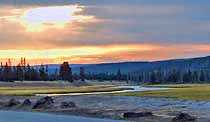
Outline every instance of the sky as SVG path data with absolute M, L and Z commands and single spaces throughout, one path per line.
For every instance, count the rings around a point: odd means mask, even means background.
M 123 0 L 0 0 L 0 61 L 6 62 L 9 57 L 15 66 L 19 62 L 21 57 L 25 57 L 32 65 L 41 64 L 50 64 L 61 63 L 67 61 L 72 64 L 80 64 L 101 63 L 114 62 L 137 61 L 151 61 L 181 58 L 197 57 L 210 55 L 210 13 L 209 0 L 203 0 L 201 1 L 195 0 Z

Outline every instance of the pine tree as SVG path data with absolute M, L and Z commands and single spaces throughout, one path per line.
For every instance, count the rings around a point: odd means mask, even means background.
M 4 70 L 3 66 L 1 66 L 0 71 L 0 81 L 3 81 L 3 68 Z
M 9 81 L 9 71 L 10 73 L 9 68 L 7 61 L 6 64 L 5 64 L 3 73 L 4 79 L 3 77 L 4 81 Z
M 156 79 L 157 81 L 156 76 L 156 74 L 153 70 L 150 76 L 150 79 L 151 83 L 156 83 Z
M 173 68 L 172 74 L 171 72 L 168 78 L 168 81 L 175 83 L 178 82 L 179 73 L 174 69 Z
M 68 63 L 69 62 L 63 62 L 65 63 L 61 64 L 60 69 L 60 75 L 61 79 L 66 81 L 73 82 L 73 80 L 71 68 Z
M 84 67 L 80 67 L 80 77 L 81 81 L 85 81 L 85 72 Z
M 192 82 L 192 72 L 190 70 L 184 74 L 183 77 L 184 82 L 188 82 L 186 83 Z
M 205 81 L 205 75 L 203 70 L 201 70 L 200 77 L 200 81 Z
M 41 65 L 39 71 L 40 76 L 41 80 L 45 80 L 44 81 L 48 80 L 47 76 L 48 76 L 46 72 L 46 70 L 44 66 L 45 65 Z
M 117 80 L 120 81 L 122 80 L 122 76 L 121 71 L 122 70 L 118 69 L 117 74 Z
M 24 75 L 21 63 L 19 63 L 16 68 L 17 72 L 16 70 L 17 80 L 22 81 L 24 80 L 24 76 L 23 78 Z
M 28 81 L 32 80 L 31 77 L 31 68 L 29 64 L 27 64 L 25 75 L 25 80 L 30 80 Z
M 38 71 L 33 68 L 31 70 L 31 80 L 40 80 L 41 79 L 39 75 Z
M 194 71 L 192 76 L 193 82 L 198 82 L 199 81 L 198 78 L 199 80 L 198 75 L 197 71 Z

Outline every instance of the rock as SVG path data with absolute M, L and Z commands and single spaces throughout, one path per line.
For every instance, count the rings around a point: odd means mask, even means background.
M 37 101 L 33 107 L 33 109 L 40 109 L 45 108 L 43 109 L 51 108 L 53 106 L 54 100 L 50 97 L 46 96 L 48 97 L 44 97 L 38 100 Z
M 31 99 L 25 99 L 23 103 L 22 102 L 21 107 L 28 106 L 29 106 L 33 103 L 29 100 Z
M 190 114 L 183 113 L 179 113 L 176 117 L 172 119 L 172 122 L 184 122 L 195 121 L 196 119 L 196 118 L 189 115 Z
M 137 112 L 139 113 L 131 112 L 125 112 L 127 113 L 123 113 L 123 117 L 126 118 L 132 118 L 145 117 L 151 116 L 154 115 L 150 112 Z
M 12 107 L 20 104 L 20 102 L 15 99 L 10 99 L 8 103 L 7 102 L 5 106 L 8 107 Z
M 61 102 L 61 103 L 60 107 L 63 108 L 75 108 L 76 106 L 77 105 L 73 102 Z

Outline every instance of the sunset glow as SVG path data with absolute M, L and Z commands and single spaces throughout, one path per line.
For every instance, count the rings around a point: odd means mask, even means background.
M 184 2 L 178 2 L 175 4 L 174 2 L 160 3 L 156 2 L 152 3 L 145 1 L 127 2 L 129 1 L 111 1 L 109 0 L 101 2 L 79 1 L 73 1 L 63 0 L 52 3 L 39 0 L 33 0 L 27 3 L 18 1 L 12 2 L 0 1 L 0 61 L 6 62 L 9 57 L 16 65 L 19 61 L 20 57 L 26 57 L 32 64 L 47 63 L 60 63 L 63 61 L 68 61 L 71 63 L 80 63 L 84 64 L 91 63 L 103 63 L 129 61 L 151 61 L 169 59 L 205 56 L 209 55 L 210 47 L 209 35 L 210 31 L 210 23 L 209 14 L 204 11 L 204 9 L 209 9 L 209 7 L 202 3 L 203 7 L 201 8 L 196 8 L 194 3 L 187 4 Z M 109 2 L 114 3 L 110 6 Z
M 195 47 L 193 45 L 183 46 L 169 46 L 166 48 L 165 46 L 157 45 L 141 45 L 135 44 L 137 45 L 122 45 L 116 46 L 118 45 L 106 46 L 90 46 L 76 47 L 61 49 L 57 49 L 35 50 L 1 50 L 0 53 L 0 58 L 6 61 L 9 56 L 15 64 L 18 63 L 21 56 L 27 58 L 32 64 L 49 63 L 47 64 L 57 63 L 61 63 L 64 61 L 69 61 L 73 63 L 79 63 L 83 64 L 94 63 L 104 63 L 107 62 L 103 60 L 110 60 L 110 62 L 123 61 L 132 61 L 143 60 L 152 61 L 164 59 L 169 59 L 173 58 L 173 55 L 177 53 L 184 52 L 193 52 L 194 50 L 199 51 L 202 49 L 207 52 L 210 51 L 210 46 L 208 47 L 208 51 L 206 46 L 202 45 Z M 180 58 L 186 54 L 182 54 L 176 56 L 180 57 Z M 177 50 L 178 47 L 181 50 Z M 205 47 L 204 49 L 201 47 Z
M 8 50 L 10 51 L 5 50 L 1 50 L 0 53 L 0 58 L 5 59 L 8 57 L 12 57 L 13 60 L 19 60 L 19 57 L 23 56 L 24 57 L 30 60 L 44 59 L 46 58 L 51 60 L 51 61 L 47 63 L 57 63 L 58 59 L 61 61 L 64 61 L 59 58 L 68 58 L 68 60 L 76 61 L 80 63 L 84 63 L 81 61 L 85 60 L 92 61 L 92 57 L 94 57 L 100 55 L 105 55 L 115 53 L 135 51 L 142 52 L 147 51 L 151 51 L 159 49 L 161 47 L 150 45 L 123 45 L 119 46 L 113 45 L 114 46 L 110 46 L 92 47 L 78 47 L 63 49 L 57 49 L 39 50 Z M 91 57 L 82 58 L 86 55 L 90 56 Z M 77 58 L 77 57 L 81 57 L 81 58 Z
M 92 16 L 88 16 L 76 15 L 76 13 L 81 12 L 83 7 L 81 6 L 75 5 L 71 5 L 69 6 L 60 6 L 46 7 L 42 7 L 32 8 L 25 11 L 18 20 L 19 21 L 25 26 L 27 31 L 31 32 L 42 31 L 51 28 L 59 28 L 61 29 L 65 27 L 65 25 L 74 21 L 78 21 L 81 22 L 92 19 L 94 18 Z

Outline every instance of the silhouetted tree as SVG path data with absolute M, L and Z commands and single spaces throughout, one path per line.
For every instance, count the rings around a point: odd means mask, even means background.
M 37 71 L 37 69 L 36 71 L 33 67 L 31 70 L 31 80 L 40 80 L 41 79 L 39 73 Z
M 117 80 L 120 81 L 122 80 L 122 76 L 121 71 L 122 70 L 118 69 L 117 74 Z
M 156 83 L 157 78 L 156 77 L 156 73 L 153 71 L 152 70 L 150 77 L 150 82 L 152 83 Z
M 65 63 L 61 64 L 60 69 L 60 76 L 62 80 L 67 80 L 65 81 L 73 82 L 72 73 L 71 68 L 68 63 L 69 62 L 63 62 Z
M 31 68 L 29 64 L 27 64 L 27 66 L 25 70 L 26 70 L 24 76 L 25 74 L 24 78 L 25 76 L 25 80 L 32 80 L 31 77 Z
M 85 81 L 85 72 L 84 67 L 80 67 L 80 77 L 81 81 Z
M 12 76 L 12 73 L 11 66 L 8 66 L 8 63 L 6 62 L 3 73 L 4 78 L 2 78 L 6 81 L 11 81 L 12 79 L 11 80 Z
M 40 76 L 41 80 L 45 80 L 44 81 L 48 80 L 48 76 L 46 72 L 46 70 L 44 66 L 45 65 L 41 65 L 39 71 Z
M 194 82 L 198 82 L 199 80 L 197 71 L 194 71 L 192 77 L 192 81 Z
M 168 81 L 176 83 L 178 81 L 179 77 L 179 74 L 174 68 L 173 71 L 169 74 L 168 79 Z
M 205 75 L 203 69 L 200 74 L 200 79 L 199 77 L 200 81 L 205 81 Z
M 183 75 L 183 80 L 188 83 L 191 82 L 192 82 L 192 72 L 190 70 Z
M 17 65 L 16 71 L 17 79 L 17 80 L 22 81 L 24 80 L 24 76 L 23 78 L 24 75 L 22 67 L 20 63 Z

